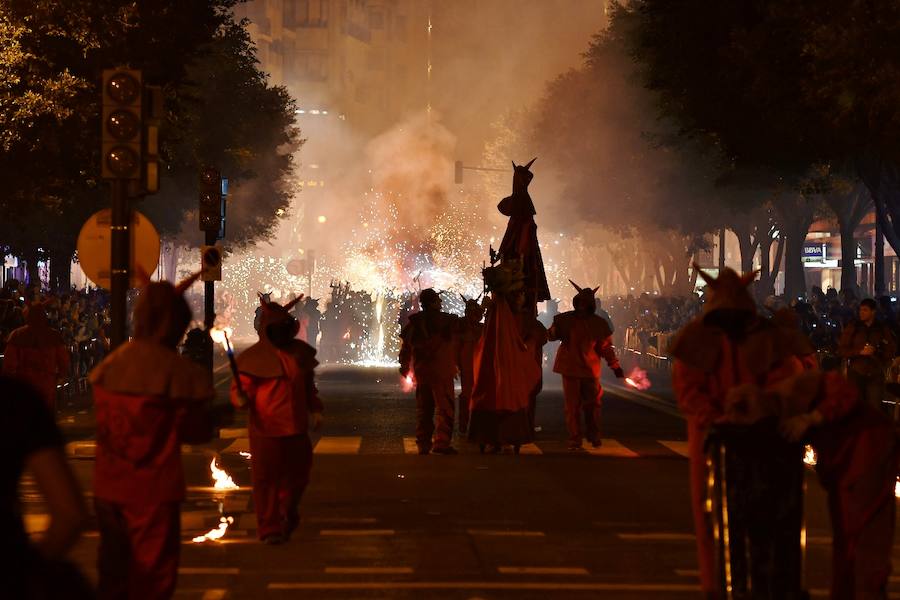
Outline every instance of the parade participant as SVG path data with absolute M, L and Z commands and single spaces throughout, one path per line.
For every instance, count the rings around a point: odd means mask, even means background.
M 460 324 L 458 352 L 458 363 L 461 387 L 461 391 L 458 400 L 458 428 L 461 435 L 466 435 L 469 421 L 469 408 L 474 382 L 474 361 L 475 347 L 483 335 L 484 327 L 483 321 L 484 309 L 477 299 L 467 299 L 463 296 L 465 307 L 464 316 Z
M 12 331 L 7 340 L 2 367 L 3 374 L 21 379 L 35 388 L 55 416 L 56 410 L 56 387 L 59 380 L 68 374 L 70 362 L 69 353 L 59 332 L 52 328 L 48 321 L 45 303 L 38 301 L 27 303 L 24 313 L 25 325 Z
M 529 351 L 534 362 L 538 367 L 538 377 L 535 385 L 528 393 L 528 415 L 529 427 L 532 432 L 537 432 L 542 429 L 536 425 L 536 400 L 542 389 L 543 377 L 543 348 L 548 343 L 549 337 L 547 328 L 534 315 L 527 307 L 524 289 L 513 296 L 512 301 L 512 308 L 519 327 L 519 332 L 523 342 Z
M 499 257 L 506 259 L 521 259 L 524 276 L 524 286 L 526 293 L 526 305 L 537 315 L 536 303 L 551 299 L 537 236 L 537 226 L 534 219 L 536 211 L 527 187 L 534 177 L 529 168 L 537 158 L 522 166 L 512 163 L 514 170 L 512 192 L 511 196 L 503 198 L 498 205 L 499 213 L 509 217 L 506 230 L 499 249 Z
M 606 321 L 595 313 L 595 289 L 581 287 L 570 281 L 578 292 L 573 299 L 574 310 L 561 313 L 555 317 L 549 331 L 549 340 L 560 340 L 553 371 L 562 375 L 567 429 L 569 433 L 569 450 L 582 450 L 584 437 L 596 448 L 602 445 L 601 434 L 602 398 L 603 392 L 600 382 L 602 365 L 601 358 L 606 360 L 607 364 L 614 372 L 617 378 L 624 378 L 624 372 L 620 365 L 612 343 L 612 334 Z M 582 414 L 586 423 L 582 427 Z
M 253 325 L 256 332 L 259 333 L 260 327 L 260 320 L 263 312 L 262 306 L 258 306 L 255 311 Z M 261 292 L 257 292 L 258 297 L 265 300 L 267 302 L 271 301 L 272 292 L 263 293 Z
M 894 491 L 900 460 L 900 448 L 893 423 L 881 410 L 866 402 L 860 401 L 853 386 L 837 373 L 811 370 L 786 381 L 773 390 L 778 397 L 773 411 L 780 419 L 780 430 L 789 441 L 798 442 L 806 438 L 816 451 L 816 468 L 820 482 L 827 491 L 833 532 L 832 577 L 831 597 L 835 599 L 851 598 L 886 599 L 894 536 L 896 503 Z
M 839 342 L 838 354 L 848 362 L 847 377 L 855 385 L 861 400 L 881 409 L 885 391 L 885 371 L 896 354 L 896 340 L 888 327 L 876 318 L 877 304 L 872 298 L 866 298 L 860 302 L 858 313 L 859 318 L 851 323 L 844 329 Z
M 208 442 L 212 433 L 205 409 L 214 396 L 209 372 L 177 353 L 176 348 L 191 320 L 191 312 L 183 296 L 184 291 L 199 277 L 199 272 L 176 286 L 164 281 L 151 283 L 144 275 L 144 285 L 133 310 L 133 339 L 119 347 L 90 373 L 96 411 L 97 433 L 94 485 L 95 506 L 100 534 L 100 545 L 98 554 L 99 594 L 100 598 L 170 598 L 174 592 L 180 553 L 180 503 L 185 499 L 185 486 L 181 455 L 181 444 Z
M 484 270 L 485 285 L 490 293 L 484 333 L 475 350 L 475 380 L 470 409 L 469 439 L 478 443 L 483 453 L 488 448 L 497 453 L 505 446 L 512 446 L 516 452 L 533 438 L 533 430 L 529 417 L 529 403 L 540 387 L 541 377 L 540 363 L 536 358 L 540 345 L 529 327 L 528 331 L 530 346 L 523 337 L 523 324 L 528 322 L 518 315 L 525 313 L 533 320 L 532 306 L 527 304 L 525 282 L 521 261 L 517 259 L 503 259 L 499 266 L 493 266 Z
M 409 316 L 409 321 L 400 334 L 402 342 L 399 358 L 401 376 L 406 377 L 412 374 L 416 387 L 416 442 L 419 453 L 423 455 L 433 452 L 439 454 L 458 454 L 451 444 L 454 418 L 454 390 L 453 381 L 456 375 L 458 317 L 441 311 L 443 301 L 435 290 L 428 288 L 419 293 L 419 302 L 424 310 Z
M 319 299 L 307 298 L 305 302 L 302 306 L 302 311 L 306 318 L 306 334 L 305 341 L 316 350 L 320 327 L 320 323 L 322 319 L 322 313 L 318 310 L 319 303 Z
M 716 279 L 694 266 L 706 283 L 704 314 L 685 326 L 677 335 L 670 347 L 670 354 L 675 358 L 673 384 L 679 407 L 687 418 L 691 497 L 702 589 L 710 599 L 718 597 L 712 533 L 707 525 L 704 511 L 708 477 L 704 447 L 707 435 L 713 424 L 724 420 L 726 405 L 757 396 L 765 390 L 802 370 L 801 362 L 793 355 L 791 346 L 783 342 L 777 326 L 758 316 L 755 303 L 746 288 L 755 280 L 755 272 L 741 276 L 726 267 Z M 797 563 L 785 561 L 779 568 L 791 570 Z M 793 469 L 793 463 L 785 461 L 788 469 Z
M 315 383 L 316 351 L 303 341 L 295 339 L 300 324 L 289 314 L 293 304 L 301 300 L 302 296 L 283 306 L 267 301 L 261 294 L 259 341 L 237 356 L 240 386 L 233 380 L 231 388 L 231 400 L 236 407 L 249 409 L 249 433 L 254 504 L 256 509 L 258 538 L 268 544 L 277 545 L 286 542 L 299 524 L 299 504 L 309 481 L 312 462 L 312 447 L 308 429 L 317 431 L 321 428 L 323 407 Z

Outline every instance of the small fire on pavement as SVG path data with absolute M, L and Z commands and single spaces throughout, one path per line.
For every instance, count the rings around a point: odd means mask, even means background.
M 224 536 L 229 526 L 234 523 L 234 518 L 230 516 L 221 516 L 220 518 L 219 525 L 205 534 L 192 538 L 193 543 L 202 543 L 206 541 L 214 541 L 218 540 Z
M 401 378 L 401 388 L 403 392 L 407 393 L 413 391 L 415 384 L 412 374 L 406 376 Z
M 231 476 L 224 470 L 218 467 L 217 463 L 217 457 L 213 457 L 210 466 L 211 474 L 214 481 L 214 488 L 217 490 L 221 490 L 225 491 L 230 490 L 236 490 L 240 488 L 233 480 Z

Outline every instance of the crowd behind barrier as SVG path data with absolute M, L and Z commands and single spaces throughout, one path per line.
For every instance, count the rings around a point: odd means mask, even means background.
M 87 391 L 87 375 L 93 367 L 101 361 L 109 350 L 109 315 L 108 296 L 103 290 L 74 290 L 64 293 L 39 292 L 33 287 L 27 287 L 15 280 L 9 280 L 0 292 L 0 365 L 1 369 L 7 339 L 12 332 L 25 324 L 24 312 L 28 301 L 39 299 L 44 304 L 50 325 L 59 332 L 67 349 L 70 360 L 69 371 L 57 381 L 57 406 L 61 406 L 74 397 Z

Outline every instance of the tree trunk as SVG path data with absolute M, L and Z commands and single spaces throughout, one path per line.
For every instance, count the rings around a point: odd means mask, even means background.
M 857 275 L 855 265 L 855 261 L 857 253 L 857 247 L 854 235 L 856 225 L 840 219 L 841 253 L 841 290 L 847 290 L 852 291 L 856 296 L 858 289 Z

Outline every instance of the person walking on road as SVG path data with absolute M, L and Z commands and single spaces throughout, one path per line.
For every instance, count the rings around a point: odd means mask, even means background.
M 454 380 L 457 371 L 458 317 L 441 311 L 442 303 L 440 296 L 435 290 L 428 288 L 419 293 L 419 302 L 423 310 L 410 316 L 408 324 L 401 330 L 400 371 L 402 377 L 412 376 L 416 387 L 416 442 L 419 454 L 457 454 L 456 449 L 451 445 L 454 419 Z
M 90 373 L 96 413 L 97 433 L 94 484 L 95 507 L 100 535 L 98 558 L 100 599 L 169 599 L 175 591 L 181 544 L 180 533 L 180 507 L 186 492 L 180 445 L 210 441 L 212 429 L 206 408 L 214 396 L 210 373 L 175 350 L 193 317 L 182 293 L 199 277 L 198 273 L 176 286 L 166 282 L 146 282 L 133 310 L 133 339 L 115 350 Z
M 617 378 L 624 378 L 624 372 L 616 355 L 612 342 L 612 333 L 606 321 L 596 314 L 595 289 L 581 287 L 570 281 L 578 292 L 573 299 L 574 310 L 561 313 L 555 317 L 549 331 L 549 340 L 561 340 L 553 370 L 562 376 L 566 421 L 569 437 L 569 450 L 582 450 L 584 437 L 595 447 L 601 447 L 602 389 L 600 379 L 602 366 L 601 359 L 605 360 Z
M 308 430 L 318 431 L 321 427 L 323 407 L 315 384 L 316 352 L 310 345 L 296 338 L 300 325 L 290 313 L 291 307 L 302 299 L 302 295 L 283 306 L 260 297 L 259 341 L 236 357 L 240 380 L 231 382 L 231 400 L 235 406 L 249 410 L 249 433 L 254 506 L 256 510 L 258 538 L 267 544 L 278 545 L 288 540 L 299 523 L 299 505 L 309 481 L 312 463 L 312 446 Z

